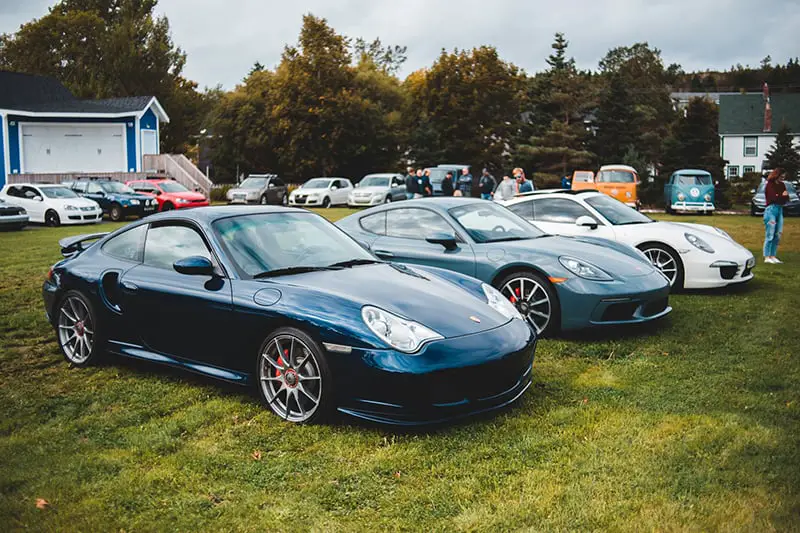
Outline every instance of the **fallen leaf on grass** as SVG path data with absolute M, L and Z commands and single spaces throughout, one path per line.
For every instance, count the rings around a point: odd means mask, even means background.
M 393 474 L 395 478 L 399 479 L 401 476 L 401 472 L 398 471 Z
M 36 507 L 39 509 L 45 509 L 49 508 L 50 505 L 48 501 L 42 498 L 37 498 L 36 501 Z
M 253 459 L 257 461 L 260 460 L 262 455 L 260 451 L 259 450 L 255 450 L 252 454 Z

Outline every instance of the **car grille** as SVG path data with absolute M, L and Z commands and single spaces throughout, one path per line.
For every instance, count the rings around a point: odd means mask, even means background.
M 294 202 L 300 204 L 306 203 L 307 197 L 308 196 L 297 196 L 294 198 Z
M 741 277 L 743 278 L 747 277 L 751 274 L 752 270 L 752 267 L 746 267 L 743 271 Z
M 642 315 L 646 317 L 653 316 L 658 314 L 662 312 L 667 308 L 668 304 L 668 298 L 664 298 L 649 302 L 643 306 L 642 311 Z
M 204 199 L 195 199 L 190 201 L 193 203 L 203 203 L 207 201 Z
M 734 265 L 729 266 L 724 266 L 720 267 L 720 274 L 723 279 L 728 280 L 735 278 L 739 267 Z
M 617 321 L 624 321 L 633 319 L 633 316 L 639 306 L 639 302 L 626 302 L 622 303 L 615 303 L 608 306 L 603 313 L 601 320 L 610 322 Z
M 92 206 L 87 206 L 85 207 L 81 207 L 80 210 L 86 212 L 94 211 L 96 207 Z

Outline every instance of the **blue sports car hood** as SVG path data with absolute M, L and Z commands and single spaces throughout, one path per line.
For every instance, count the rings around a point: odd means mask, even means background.
M 509 320 L 489 306 L 483 297 L 429 272 L 399 265 L 375 264 L 334 271 L 321 271 L 276 278 L 268 281 L 284 286 L 291 286 L 303 289 L 305 301 L 311 301 L 316 297 L 325 300 L 331 296 L 351 302 L 356 310 L 366 305 L 374 306 L 419 323 L 448 338 L 477 333 L 505 324 Z
M 554 236 L 546 236 L 535 239 L 498 243 L 493 246 L 501 246 L 507 254 L 514 254 L 524 261 L 526 255 L 532 254 L 539 255 L 546 255 L 556 258 L 563 256 L 569 256 L 579 260 L 584 260 L 602 269 L 617 279 L 621 279 L 652 274 L 654 269 L 651 265 L 633 255 L 627 254 L 617 250 L 615 245 L 610 242 L 605 245 L 585 242 L 577 238 Z

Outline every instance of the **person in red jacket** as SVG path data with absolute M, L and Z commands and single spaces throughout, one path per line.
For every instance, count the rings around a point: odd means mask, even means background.
M 789 197 L 784 181 L 785 173 L 783 169 L 777 168 L 769 174 L 765 187 L 765 192 L 766 206 L 763 217 L 765 225 L 765 239 L 763 252 L 764 258 L 764 262 L 770 264 L 778 264 L 783 263 L 776 256 L 783 228 L 783 205 L 788 201 Z

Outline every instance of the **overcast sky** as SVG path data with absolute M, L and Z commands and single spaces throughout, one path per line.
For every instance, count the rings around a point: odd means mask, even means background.
M 229 89 L 241 80 L 256 60 L 271 68 L 279 62 L 284 44 L 296 42 L 304 12 L 327 18 L 335 30 L 350 37 L 379 38 L 385 43 L 408 46 L 408 58 L 401 75 L 431 64 L 442 49 L 469 48 L 485 44 L 496 46 L 503 58 L 531 72 L 543 69 L 555 31 L 563 31 L 570 42 L 569 52 L 581 68 L 594 69 L 609 48 L 644 41 L 662 50 L 664 64 L 680 63 L 685 70 L 706 69 L 726 69 L 738 63 L 756 65 L 767 55 L 782 63 L 800 54 L 800 0 L 560 0 L 547 2 L 539 0 L 290 0 L 160 0 L 157 11 L 168 16 L 175 42 L 189 54 L 184 75 L 204 86 L 222 85 Z M 25 22 L 45 15 L 53 0 L 0 0 L 0 32 L 14 32 Z

